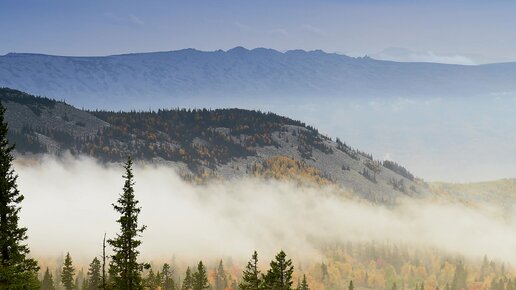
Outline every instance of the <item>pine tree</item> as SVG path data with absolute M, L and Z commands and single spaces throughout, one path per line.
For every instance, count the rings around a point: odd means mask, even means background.
M 88 290 L 97 290 L 100 288 L 101 284 L 101 265 L 100 261 L 96 256 L 92 261 L 89 266 L 89 269 L 87 274 L 88 278 L 87 283 L 88 281 Z
M 301 290 L 310 290 L 309 286 L 306 279 L 306 275 L 303 275 L 303 278 L 299 288 Z
M 173 280 L 171 271 L 170 266 L 169 264 L 165 263 L 162 268 L 162 286 L 161 284 L 162 290 L 173 290 L 175 289 L 174 280 Z
M 161 287 L 163 280 L 162 275 L 159 270 L 158 270 L 155 277 L 155 282 L 156 288 Z
M 146 283 L 147 289 L 152 290 L 156 290 L 158 285 L 156 285 L 156 277 L 151 267 L 149 270 L 149 272 L 146 281 Z
M 262 283 L 260 276 L 260 272 L 258 269 L 258 255 L 255 250 L 251 259 L 248 263 L 246 268 L 243 273 L 242 280 L 239 285 L 239 288 L 243 290 L 259 290 Z
M 75 271 L 74 267 L 73 266 L 71 257 L 69 253 L 67 253 L 63 266 L 62 272 L 61 275 L 61 282 L 66 290 L 73 290 L 75 285 L 74 281 Z
M 137 290 L 143 288 L 141 273 L 144 267 L 136 261 L 140 252 L 136 249 L 143 243 L 138 238 L 145 229 L 146 226 L 138 227 L 138 216 L 141 210 L 139 203 L 135 198 L 134 191 L 134 185 L 132 167 L 132 160 L 130 156 L 124 166 L 125 172 L 124 176 L 125 180 L 123 191 L 118 200 L 113 206 L 116 212 L 120 213 L 120 217 L 117 221 L 120 225 L 120 231 L 115 239 L 108 240 L 108 242 L 113 248 L 114 253 L 111 257 L 110 267 L 109 271 L 115 289 L 122 290 Z
M 222 290 L 228 287 L 226 274 L 224 269 L 222 260 L 220 260 L 219 265 L 216 271 L 216 278 L 215 285 L 216 290 Z
M 285 251 L 281 251 L 276 255 L 275 260 L 270 262 L 270 268 L 267 273 L 264 277 L 264 285 L 267 289 L 276 290 L 291 290 L 293 282 L 292 277 L 294 267 L 292 266 L 292 262 L 289 258 L 287 261 Z
M 348 290 L 354 290 L 354 285 L 352 280 L 351 280 L 348 287 Z
M 17 177 L 12 166 L 14 145 L 10 145 L 7 138 L 8 126 L 4 119 L 5 108 L 0 102 L 0 256 L 0 289 L 39 289 L 39 282 L 37 278 L 37 274 L 39 268 L 35 260 L 27 258 L 29 251 L 28 246 L 24 243 L 27 238 L 27 228 L 19 226 L 20 203 L 24 200 L 24 196 L 20 193 L 17 187 Z
M 54 283 L 53 278 L 50 272 L 48 267 L 47 267 L 43 277 L 43 279 L 41 282 L 41 290 L 54 290 Z
M 186 271 L 184 280 L 182 285 L 181 290 L 185 290 L 192 289 L 193 287 L 193 278 L 192 276 L 190 267 L 188 267 Z
M 466 281 L 467 277 L 467 273 L 463 263 L 459 262 L 456 266 L 456 267 L 451 287 L 451 290 L 455 290 L 468 289 Z
M 198 265 L 197 270 L 198 271 L 193 274 L 193 285 L 192 289 L 195 290 L 201 290 L 205 289 L 210 288 L 210 284 L 208 282 L 208 278 L 206 269 L 203 264 L 201 260 Z

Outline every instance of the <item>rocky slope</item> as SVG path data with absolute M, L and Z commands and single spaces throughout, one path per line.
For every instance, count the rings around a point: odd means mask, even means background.
M 205 110 L 161 110 L 154 112 L 130 112 L 84 111 L 54 100 L 36 97 L 12 89 L 0 89 L 0 100 L 7 109 L 6 118 L 10 126 L 10 139 L 17 144 L 18 153 L 30 156 L 43 153 L 59 154 L 66 151 L 92 156 L 106 162 L 121 162 L 128 154 L 146 162 L 163 163 L 174 167 L 186 178 L 201 180 L 208 178 L 233 178 L 241 176 L 258 176 L 272 178 L 287 178 L 301 181 L 308 180 L 322 184 L 334 183 L 348 191 L 370 200 L 386 203 L 394 202 L 399 197 L 418 197 L 427 195 L 429 191 L 425 183 L 417 179 L 404 168 L 392 162 L 382 162 L 375 160 L 369 155 L 352 148 L 341 141 L 321 135 L 316 129 L 301 122 L 269 113 L 236 109 Z

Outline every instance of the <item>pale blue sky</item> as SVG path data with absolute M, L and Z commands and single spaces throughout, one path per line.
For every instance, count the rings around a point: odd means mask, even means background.
M 356 0 L 348 1 L 326 0 L 313 1 L 303 0 L 294 1 L 266 0 L 169 1 L 159 0 L 142 1 L 128 0 L 0 0 L 0 54 L 11 52 L 32 52 L 67 55 L 101 55 L 135 52 L 172 50 L 190 47 L 205 50 L 226 49 L 241 45 L 249 48 L 266 47 L 282 50 L 295 49 L 318 49 L 355 55 L 374 54 L 391 47 L 405 48 L 427 56 L 468 57 L 476 59 L 516 60 L 516 1 L 444 0 L 431 1 L 405 0 Z

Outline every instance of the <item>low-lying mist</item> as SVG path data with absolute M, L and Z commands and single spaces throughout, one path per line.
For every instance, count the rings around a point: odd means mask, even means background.
M 502 260 L 516 260 L 516 216 L 501 215 L 496 207 L 472 208 L 462 205 L 425 200 L 407 201 L 393 208 L 375 205 L 345 197 L 332 187 L 308 187 L 286 182 L 260 180 L 252 178 L 210 182 L 206 185 L 193 185 L 184 181 L 170 167 L 136 164 L 135 169 L 135 190 L 142 207 L 140 223 L 149 226 L 143 235 L 142 258 L 146 260 L 163 260 L 175 257 L 190 261 L 202 259 L 229 257 L 239 260 L 247 260 L 256 248 L 266 260 L 281 249 L 298 260 L 321 260 L 320 247 L 324 244 L 344 242 L 383 241 L 416 246 L 433 247 L 451 254 L 459 254 L 474 258 L 485 255 Z M 111 204 L 115 202 L 123 185 L 121 164 L 102 165 L 90 158 L 83 157 L 77 158 L 71 157 L 57 158 L 46 156 L 36 161 L 19 158 L 14 166 L 19 176 L 19 188 L 25 197 L 21 214 L 21 224 L 28 227 L 29 243 L 33 256 L 42 259 L 56 258 L 69 251 L 77 261 L 84 263 L 101 254 L 101 247 L 104 231 L 111 238 L 117 233 L 116 215 Z

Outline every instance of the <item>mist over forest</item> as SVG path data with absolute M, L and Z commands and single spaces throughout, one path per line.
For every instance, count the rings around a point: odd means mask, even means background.
M 504 209 L 494 204 L 475 206 L 436 199 L 402 200 L 399 205 L 390 207 L 372 204 L 345 194 L 335 186 L 318 187 L 283 181 L 248 178 L 225 181 L 212 181 L 198 186 L 185 181 L 172 169 L 164 166 L 138 164 L 135 168 L 135 190 L 142 206 L 141 222 L 147 226 L 141 252 L 143 257 L 151 260 L 174 256 L 188 261 L 203 257 L 213 259 L 230 256 L 239 261 L 245 260 L 255 248 L 269 258 L 279 249 L 284 249 L 294 256 L 306 261 L 317 261 L 323 259 L 322 250 L 325 245 L 373 241 L 436 249 L 446 253 L 463 255 L 471 259 L 481 259 L 485 255 L 506 263 L 516 258 L 512 247 L 516 243 L 515 216 L 510 209 Z M 37 256 L 58 256 L 66 250 L 77 253 L 75 257 L 85 262 L 100 251 L 99 244 L 105 231 L 112 236 L 116 230 L 115 215 L 110 206 L 121 190 L 121 164 L 101 164 L 92 158 L 67 156 L 61 160 L 48 155 L 36 160 L 18 159 L 15 167 L 19 175 L 20 190 L 25 193 L 27 200 L 24 205 L 21 221 L 28 226 L 32 252 Z M 47 224 L 60 229 L 49 238 Z

